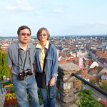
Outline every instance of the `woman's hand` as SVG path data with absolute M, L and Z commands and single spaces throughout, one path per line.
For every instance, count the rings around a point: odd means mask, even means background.
M 55 77 L 53 77 L 50 81 L 49 87 L 50 85 L 50 87 L 54 86 L 56 81 Z

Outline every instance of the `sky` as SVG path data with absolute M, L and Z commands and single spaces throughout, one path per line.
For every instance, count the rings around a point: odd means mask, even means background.
M 36 33 L 40 27 L 46 27 L 49 31 L 52 36 L 55 35 L 55 36 L 68 35 L 90 35 L 99 34 L 97 35 L 107 34 L 107 0 L 0 0 L 0 36 L 17 36 L 17 31 L 18 27 L 22 25 L 26 25 L 30 27 L 32 31 L 32 36 L 36 36 Z

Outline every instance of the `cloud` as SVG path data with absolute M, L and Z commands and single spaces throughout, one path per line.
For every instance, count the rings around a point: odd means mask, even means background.
M 65 11 L 61 8 L 56 8 L 54 11 L 54 12 L 60 14 L 58 13 L 63 13 Z
M 7 10 L 12 11 L 32 11 L 34 8 L 31 6 L 27 0 L 17 0 L 15 4 L 10 4 L 5 7 Z

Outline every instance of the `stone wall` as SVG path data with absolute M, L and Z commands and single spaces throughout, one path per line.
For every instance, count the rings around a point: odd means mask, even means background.
M 76 101 L 78 97 L 77 96 L 78 91 L 81 89 L 81 81 L 76 79 L 73 75 L 72 77 L 72 73 L 80 73 L 80 69 L 79 66 L 75 65 L 77 64 L 70 63 L 66 63 L 64 64 L 59 64 L 58 74 L 57 87 L 58 91 L 57 89 L 57 98 L 59 105 L 58 107 L 77 107 L 75 104 Z

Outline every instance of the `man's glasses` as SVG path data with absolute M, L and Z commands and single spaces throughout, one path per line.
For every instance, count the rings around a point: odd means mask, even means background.
M 25 36 L 27 36 L 25 35 L 30 36 L 30 34 L 28 33 L 23 33 L 20 35 Z

